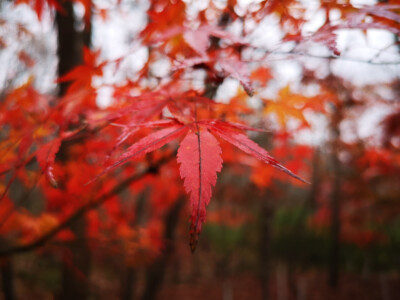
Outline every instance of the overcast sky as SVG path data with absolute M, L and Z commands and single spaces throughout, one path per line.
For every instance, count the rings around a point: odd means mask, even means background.
M 40 23 L 35 14 L 24 4 L 15 8 L 7 1 L 1 1 L 0 18 L 8 21 L 7 27 L 0 27 L 0 37 L 7 42 L 7 47 L 0 50 L 0 84 L 3 88 L 8 79 L 18 77 L 21 84 L 32 74 L 41 79 L 35 82 L 40 91 L 55 89 L 56 61 L 56 37 L 51 14 L 47 11 Z M 136 1 L 121 1 L 121 5 L 115 6 L 116 1 L 96 0 L 98 7 L 110 10 L 106 22 L 98 16 L 93 18 L 93 33 L 92 37 L 94 48 L 102 48 L 101 59 L 113 59 L 125 56 L 120 72 L 116 74 L 111 66 L 105 70 L 105 77 L 94 82 L 98 86 L 121 82 L 127 74 L 133 74 L 142 67 L 148 56 L 147 49 L 139 44 L 136 35 L 146 25 L 148 4 L 146 0 Z M 347 58 L 332 61 L 330 67 L 332 72 L 360 86 L 369 84 L 389 82 L 400 75 L 400 65 L 375 65 L 352 61 L 351 59 L 361 60 L 390 61 L 399 60 L 398 48 L 394 46 L 389 47 L 393 42 L 393 34 L 386 31 L 370 29 L 365 34 L 359 30 L 339 30 L 337 42 L 342 57 Z M 282 55 L 269 56 L 269 64 L 275 74 L 275 78 L 265 92 L 272 97 L 281 88 L 289 84 L 294 84 L 301 79 L 300 62 L 323 73 L 328 72 L 326 60 L 316 58 L 302 57 L 295 58 Z M 286 45 L 282 45 L 280 39 L 282 35 L 275 16 L 266 17 L 247 42 L 270 49 L 285 50 Z M 299 1 L 308 5 L 307 17 L 311 20 L 303 27 L 303 32 L 310 33 L 317 30 L 324 21 L 324 12 L 318 9 L 318 1 Z M 361 119 L 359 134 L 364 136 L 373 131 L 382 116 L 388 111 L 382 107 L 369 113 Z M 15 68 L 17 60 L 15 53 L 25 48 L 38 62 L 29 74 Z M 305 133 L 302 138 L 304 141 L 318 143 L 325 134 L 322 118 L 313 117 L 314 128 L 312 133 Z M 227 78 L 219 90 L 217 96 L 218 101 L 227 101 L 237 90 L 239 84 L 235 79 Z M 17 34 L 13 25 L 19 22 L 25 23 L 33 35 L 14 39 Z M 102 87 L 99 92 L 99 104 L 105 106 L 111 100 L 112 88 Z M 316 44 L 307 48 L 313 55 L 330 55 L 330 51 L 324 46 Z M 168 74 L 171 64 L 162 60 L 156 67 L 157 72 Z M 193 3 L 192 13 L 201 8 L 208 1 L 185 1 Z M 238 0 L 243 12 L 253 0 Z M 351 2 L 358 5 L 374 4 L 372 0 L 360 0 Z M 77 15 L 83 15 L 83 8 L 78 4 L 76 8 Z M 257 99 L 251 99 L 250 103 L 257 106 Z M 228 29 L 235 35 L 235 25 Z M 335 17 L 334 10 L 331 18 Z

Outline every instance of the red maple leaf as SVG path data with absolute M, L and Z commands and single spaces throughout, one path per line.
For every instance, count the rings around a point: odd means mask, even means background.
M 55 178 L 53 173 L 55 157 L 60 147 L 61 143 L 61 138 L 57 138 L 39 148 L 36 155 L 37 159 L 38 162 L 43 171 L 50 182 L 54 187 L 57 187 L 57 182 Z
M 214 136 L 217 135 L 245 152 L 289 175 L 303 182 L 307 182 L 283 166 L 264 149 L 250 139 L 240 131 L 247 130 L 259 130 L 240 124 L 227 122 L 216 120 L 197 120 L 194 118 L 193 122 L 183 123 L 175 119 L 164 121 L 146 122 L 139 125 L 142 127 L 163 127 L 163 129 L 154 132 L 146 136 L 130 146 L 116 161 L 106 168 L 90 182 L 94 180 L 131 159 L 136 158 L 158 149 L 172 141 L 187 133 L 186 137 L 182 141 L 179 148 L 177 158 L 180 165 L 180 174 L 184 181 L 185 190 L 190 196 L 191 211 L 190 245 L 192 252 L 195 251 L 199 235 L 206 218 L 206 207 L 210 201 L 212 193 L 211 189 L 216 184 L 217 174 L 222 167 L 221 149 L 218 142 Z
M 217 172 L 221 172 L 222 166 L 221 149 L 218 142 L 212 134 L 207 130 L 200 130 L 197 125 L 196 131 L 190 130 L 181 143 L 178 152 L 177 160 L 180 164 L 180 172 L 181 176 L 184 180 L 184 186 L 187 193 L 190 194 L 190 203 L 192 212 L 190 218 L 191 224 L 190 233 L 191 237 L 190 241 L 190 245 L 192 252 L 196 249 L 198 238 L 205 220 L 206 212 L 206 207 L 210 201 L 212 193 L 211 188 L 215 185 L 217 177 Z

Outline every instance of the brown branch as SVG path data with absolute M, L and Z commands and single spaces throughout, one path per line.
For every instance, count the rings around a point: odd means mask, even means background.
M 104 128 L 110 124 L 106 123 L 94 128 L 89 130 L 86 125 L 83 127 L 73 135 L 63 139 L 60 148 L 65 146 L 66 144 L 71 145 L 81 143 L 89 136 L 93 135 L 99 132 Z M 28 155 L 28 157 L 24 159 L 21 159 L 13 165 L 11 164 L 8 168 L 4 168 L 0 171 L 0 175 L 3 175 L 13 170 L 21 168 L 30 164 L 36 161 L 37 149 L 36 151 Z M 41 147 L 42 145 L 38 143 L 37 147 Z M 60 136 L 58 135 L 53 137 L 55 138 Z
M 14 206 L 18 207 L 25 203 L 29 198 L 37 186 L 38 183 L 42 174 L 43 173 L 39 173 L 34 183 L 30 189 L 26 192 L 18 199 L 15 201 Z M 15 212 L 15 208 L 13 207 L 9 207 L 9 208 L 3 215 L 1 220 L 0 221 L 0 230 L 3 226 L 7 221 L 13 214 Z M 1 197 L 0 198 L 0 202 L 2 199 L 3 195 L 5 195 L 7 191 L 8 186 L 7 186 L 5 191 Z
M 98 207 L 111 198 L 125 189 L 132 183 L 142 178 L 147 174 L 155 172 L 163 165 L 168 162 L 175 155 L 174 151 L 173 153 L 164 157 L 154 163 L 150 164 L 147 168 L 132 175 L 117 184 L 107 192 L 90 202 L 83 205 L 71 215 L 61 223 L 37 239 L 29 243 L 22 245 L 13 246 L 9 248 L 0 249 L 0 257 L 8 256 L 31 251 L 39 247 L 43 246 L 49 241 L 56 236 L 59 232 L 68 227 L 80 218 L 84 216 L 87 212 Z
M 387 61 L 379 62 L 373 61 L 373 58 L 369 60 L 365 60 L 354 58 L 341 56 L 329 55 L 318 55 L 305 52 L 293 51 L 295 50 L 287 51 L 283 51 L 269 50 L 261 48 L 256 47 L 255 49 L 264 52 L 266 56 L 267 55 L 297 56 L 301 56 L 319 59 L 335 60 L 339 60 L 352 62 L 363 63 L 373 65 L 398 65 L 400 64 L 400 60 L 398 61 Z M 249 62 L 254 62 L 254 60 L 250 60 Z M 288 59 L 290 58 L 286 58 L 284 59 Z M 265 58 L 261 59 L 264 60 Z

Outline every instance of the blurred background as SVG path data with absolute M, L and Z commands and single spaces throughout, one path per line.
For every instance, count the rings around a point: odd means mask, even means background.
M 110 1 L 4 1 L 0 1 L 0 180 L 0 235 L 1 299 L 300 299 L 373 299 L 394 300 L 400 298 L 400 57 L 399 53 L 400 7 L 398 1 L 230 1 Z M 286 167 L 311 183 L 306 185 L 270 167 L 222 141 L 224 166 L 216 184 L 196 251 L 191 253 L 189 245 L 189 206 L 174 156 L 175 144 L 119 169 L 97 184 L 84 185 L 101 171 L 116 146 L 127 147 L 139 139 L 128 135 L 122 140 L 120 127 L 104 125 L 105 116 L 113 114 L 116 123 L 148 113 L 146 105 L 129 117 L 118 113 L 142 92 L 151 97 L 163 97 L 152 92 L 161 90 L 192 91 L 207 96 L 219 104 L 212 115 L 236 122 L 244 122 L 267 132 L 248 132 L 249 136 Z M 229 56 L 240 58 L 247 71 L 228 72 L 217 60 Z M 47 157 L 44 168 L 37 153 L 41 149 L 53 154 L 54 177 Z M 207 32 L 204 46 L 196 34 L 196 30 Z M 141 171 L 145 173 L 125 183 L 126 178 Z M 112 195 L 100 198 L 114 186 L 119 186 Z M 172 114 L 164 109 L 158 114 L 168 118 Z M 255 91 L 249 93 L 248 80 Z

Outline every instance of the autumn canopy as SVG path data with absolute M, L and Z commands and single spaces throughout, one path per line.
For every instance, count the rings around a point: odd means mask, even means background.
M 337 285 L 340 245 L 346 243 L 360 247 L 390 244 L 389 228 L 399 220 L 400 140 L 399 65 L 400 4 L 396 1 L 238 1 L 171 1 L 18 0 L 0 4 L 0 188 L 0 254 L 4 259 L 3 277 L 8 279 L 7 267 L 15 253 L 45 252 L 60 258 L 74 287 L 67 293 L 68 279 L 58 291 L 66 300 L 89 296 L 88 287 L 80 288 L 79 278 L 89 278 L 89 262 L 117 255 L 129 268 L 150 267 L 146 284 L 159 285 L 175 243 L 189 244 L 192 252 L 201 245 L 204 228 L 209 223 L 252 231 L 248 224 L 255 224 L 261 253 L 271 253 L 265 245 L 271 238 L 271 223 L 281 210 L 301 209 L 300 221 L 308 233 L 330 239 L 330 284 Z M 212 234 L 206 229 L 204 252 L 212 243 Z M 123 284 L 122 293 L 127 300 L 130 289 Z M 143 300 L 155 297 L 144 289 Z M 277 231 L 273 238 L 283 237 L 282 232 Z M 4 289 L 4 296 L 14 292 Z M 177 231 L 179 242 L 173 241 Z

